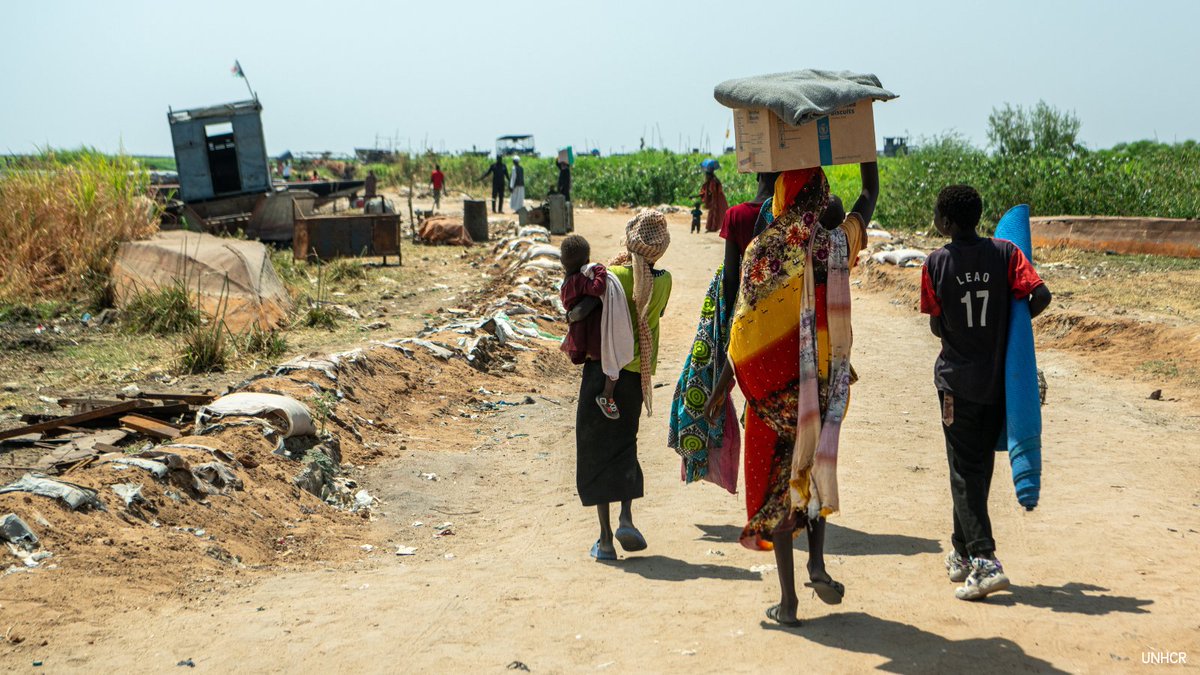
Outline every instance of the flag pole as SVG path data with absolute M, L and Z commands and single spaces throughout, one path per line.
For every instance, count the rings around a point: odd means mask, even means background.
M 239 77 L 245 81 L 248 91 L 251 95 L 252 100 L 257 100 L 257 97 L 250 85 L 247 77 L 244 72 L 244 70 L 240 65 L 240 60 L 235 60 L 235 64 L 233 71 L 235 76 Z

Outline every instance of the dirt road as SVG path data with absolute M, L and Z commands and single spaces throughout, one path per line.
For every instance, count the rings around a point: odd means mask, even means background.
M 141 608 L 94 624 L 69 626 L 43 650 L 52 671 L 169 670 L 185 658 L 207 671 L 499 672 L 518 662 L 533 672 L 859 672 L 1040 671 L 1103 672 L 1142 669 L 1143 651 L 1187 652 L 1188 668 L 1200 664 L 1200 622 L 1194 581 L 1200 552 L 1200 413 L 1194 408 L 1146 400 L 1145 388 L 1097 374 L 1077 357 L 1051 351 L 1041 356 L 1049 381 L 1042 505 L 1030 514 L 1018 508 L 1003 461 L 994 483 L 992 507 L 1000 554 L 1015 587 L 979 605 L 956 601 L 942 568 L 950 515 L 945 461 L 930 373 L 937 347 L 923 320 L 889 298 L 855 291 L 855 365 L 861 376 L 844 430 L 840 463 L 843 512 L 832 518 L 828 538 L 830 572 L 848 586 L 845 603 L 832 608 L 802 593 L 799 629 L 784 630 L 766 621 L 763 612 L 778 597 L 775 573 L 755 567 L 774 563 L 772 555 L 744 550 L 735 541 L 745 516 L 741 499 L 707 484 L 685 487 L 679 480 L 678 458 L 665 445 L 665 417 L 642 418 L 641 455 L 648 487 L 634 514 L 651 547 L 611 565 L 594 563 L 586 554 L 596 535 L 594 512 L 580 506 L 574 492 L 574 380 L 547 381 L 537 405 L 516 407 L 487 420 L 452 446 L 414 429 L 403 452 L 367 483 L 387 504 L 366 540 L 415 546 L 416 555 L 400 558 L 382 545 L 356 565 L 272 576 L 249 584 L 230 578 L 211 581 L 212 592 L 185 604 Z M 664 324 L 657 408 L 664 411 L 722 245 L 714 235 L 689 235 L 685 219 L 672 218 L 674 242 L 662 264 L 674 274 L 674 293 Z M 576 224 L 602 258 L 615 251 L 625 216 L 605 211 L 579 212 Z M 433 526 L 452 521 L 453 536 L 434 537 Z

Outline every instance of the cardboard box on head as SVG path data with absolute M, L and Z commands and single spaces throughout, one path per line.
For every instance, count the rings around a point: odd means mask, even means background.
M 842 164 L 856 164 L 875 160 L 877 152 L 871 99 L 863 99 L 810 122 L 796 126 L 786 123 L 777 115 L 765 109 L 734 109 L 734 123 L 738 171 L 743 173 L 783 171 Z

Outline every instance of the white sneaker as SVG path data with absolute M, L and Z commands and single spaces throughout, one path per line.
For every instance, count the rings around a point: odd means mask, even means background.
M 952 551 L 945 560 L 945 565 L 950 582 L 961 583 L 966 581 L 971 571 L 971 564 L 969 559 L 961 555 L 956 551 Z
M 998 559 L 971 558 L 972 568 L 966 580 L 965 585 L 957 589 L 955 593 L 956 598 L 970 601 L 981 600 L 991 593 L 1006 589 L 1011 585 Z

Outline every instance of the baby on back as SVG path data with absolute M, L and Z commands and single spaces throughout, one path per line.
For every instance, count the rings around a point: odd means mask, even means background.
M 576 365 L 590 361 L 600 361 L 606 377 L 604 392 L 596 397 L 596 403 L 608 419 L 619 419 L 619 410 L 613 398 L 613 393 L 621 368 L 633 359 L 633 334 L 623 289 L 617 279 L 608 273 L 603 265 L 590 262 L 590 246 L 586 239 L 577 235 L 570 235 L 564 239 L 560 247 L 560 259 L 565 273 L 559 296 L 568 312 L 588 296 L 598 298 L 603 305 L 603 311 L 591 311 L 583 319 L 570 323 L 562 348 Z

